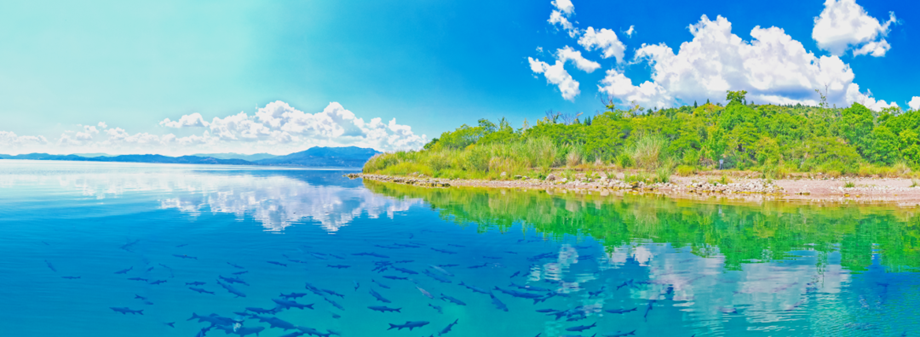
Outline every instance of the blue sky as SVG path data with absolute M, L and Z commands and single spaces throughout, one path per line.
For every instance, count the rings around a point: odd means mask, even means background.
M 920 50 L 910 36 L 918 34 L 918 4 L 906 1 L 783 1 L 761 2 L 715 1 L 462 1 L 223 1 L 92 2 L 6 1 L 0 3 L 0 132 L 0 153 L 50 152 L 55 153 L 107 152 L 111 153 L 292 152 L 318 145 L 359 145 L 385 150 L 415 148 L 444 131 L 484 118 L 509 118 L 515 125 L 542 117 L 545 110 L 592 113 L 601 109 L 600 98 L 609 96 L 624 105 L 633 102 L 646 106 L 673 106 L 707 98 L 724 100 L 724 87 L 748 90 L 756 103 L 813 102 L 816 83 L 831 83 L 830 101 L 842 106 L 856 101 L 880 109 L 893 103 L 906 110 L 919 89 L 912 81 L 920 72 L 913 58 Z M 548 22 L 554 11 L 572 24 L 570 28 Z M 578 94 L 559 88 L 578 81 Z M 775 41 L 770 47 L 755 45 L 758 40 Z M 587 41 L 589 26 L 598 34 Z M 734 34 L 740 41 L 719 39 Z

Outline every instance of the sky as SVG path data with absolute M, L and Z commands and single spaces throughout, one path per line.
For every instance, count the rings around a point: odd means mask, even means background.
M 818 88 L 836 107 L 859 103 L 876 110 L 897 106 L 904 110 L 920 108 L 920 66 L 915 60 L 920 48 L 911 35 L 920 35 L 920 2 L 887 0 L 703 1 L 648 0 L 644 1 L 515 0 L 503 1 L 232 1 L 9 1 L 0 4 L 0 153 L 150 153 L 170 155 L 229 152 L 286 154 L 317 146 L 362 146 L 384 151 L 417 149 L 444 132 L 478 120 L 507 118 L 515 126 L 542 118 L 546 111 L 594 114 L 604 109 L 602 99 L 611 99 L 620 106 L 671 107 L 707 101 L 724 102 L 726 90 L 747 90 L 748 100 L 760 104 L 818 104 Z

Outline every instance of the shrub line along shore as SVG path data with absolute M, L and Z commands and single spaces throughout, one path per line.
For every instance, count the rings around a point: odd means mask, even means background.
M 422 185 L 545 188 L 588 190 L 638 191 L 671 194 L 742 196 L 765 199 L 798 199 L 812 201 L 892 202 L 906 205 L 917 204 L 920 181 L 920 110 L 891 108 L 876 112 L 856 102 L 847 108 L 831 107 L 823 98 L 819 106 L 787 105 L 758 105 L 745 99 L 746 91 L 728 91 L 725 105 L 709 102 L 670 108 L 617 107 L 612 101 L 605 102 L 606 111 L 587 116 L 549 112 L 532 126 L 525 118 L 520 128 L 515 129 L 503 118 L 497 124 L 482 118 L 476 127 L 465 125 L 442 134 L 417 151 L 398 151 L 374 156 L 365 163 L 362 172 L 370 179 Z
M 689 177 L 673 176 L 668 183 L 646 183 L 641 181 L 629 182 L 622 180 L 629 174 L 621 172 L 594 178 L 590 178 L 583 174 L 571 179 L 558 176 L 552 173 L 544 179 L 516 176 L 511 180 L 484 180 L 435 178 L 422 175 L 398 176 L 357 173 L 348 174 L 346 177 L 432 188 L 470 187 L 521 189 L 540 189 L 552 193 L 598 193 L 602 195 L 613 195 L 626 193 L 653 194 L 682 199 L 702 199 L 721 198 L 746 201 L 783 201 L 828 204 L 875 204 L 905 207 L 920 207 L 920 189 L 915 180 L 900 178 L 859 178 L 855 179 L 817 178 L 768 180 L 754 177 L 757 172 L 732 172 L 731 177 L 723 173 L 719 178 L 714 178 L 718 172 L 707 172 Z

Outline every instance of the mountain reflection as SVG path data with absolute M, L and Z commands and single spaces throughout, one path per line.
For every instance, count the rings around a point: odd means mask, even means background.
M 17 186 L 39 187 L 56 191 L 60 188 L 99 200 L 126 198 L 156 199 L 159 209 L 172 209 L 192 215 L 207 213 L 220 213 L 233 214 L 240 218 L 250 217 L 260 223 L 268 231 L 281 231 L 298 222 L 313 221 L 329 232 L 334 232 L 363 215 L 373 219 L 383 216 L 393 218 L 394 212 L 407 211 L 412 205 L 421 203 L 420 199 L 396 199 L 376 194 L 364 188 L 361 184 L 342 177 L 343 172 L 301 170 L 229 169 L 217 166 L 118 164 L 105 165 L 80 163 L 65 163 L 61 165 L 36 165 L 24 163 L 6 163 L 5 170 L 10 173 L 0 176 L 0 187 L 13 188 Z

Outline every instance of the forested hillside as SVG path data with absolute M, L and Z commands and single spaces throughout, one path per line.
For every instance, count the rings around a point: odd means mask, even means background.
M 456 178 L 501 178 L 502 171 L 507 179 L 519 174 L 537 176 L 559 167 L 636 169 L 665 176 L 676 170 L 681 173 L 718 168 L 721 159 L 723 169 L 762 171 L 770 177 L 796 172 L 821 172 L 833 174 L 884 175 L 906 175 L 920 164 L 920 112 L 913 110 L 904 112 L 896 108 L 875 112 L 858 103 L 846 108 L 831 108 L 826 103 L 819 106 L 787 105 L 756 105 L 745 100 L 745 92 L 728 92 L 728 103 L 725 107 L 709 103 L 663 109 L 620 108 L 609 102 L 605 111 L 591 116 L 548 113 L 532 125 L 527 120 L 516 130 L 504 119 L 496 123 L 483 119 L 475 126 L 463 125 L 434 139 L 420 151 L 401 152 L 378 155 L 365 164 L 364 172 L 403 175 L 416 173 L 430 176 Z

